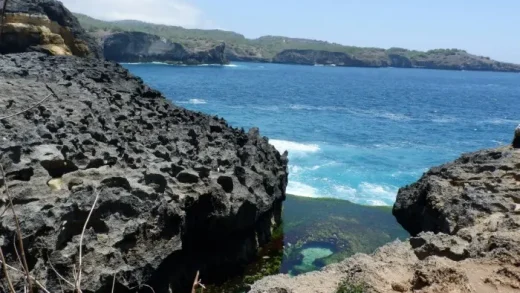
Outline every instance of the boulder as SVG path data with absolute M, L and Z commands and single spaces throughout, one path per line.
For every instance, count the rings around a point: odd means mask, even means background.
M 287 184 L 287 157 L 281 155 L 257 131 L 249 133 L 229 126 L 223 119 L 189 111 L 175 105 L 117 64 L 100 60 L 70 56 L 49 56 L 40 53 L 0 54 L 0 162 L 4 166 L 8 185 L 14 197 L 15 209 L 19 216 L 31 273 L 51 292 L 61 292 L 59 280 L 52 267 L 69 281 L 73 279 L 73 267 L 78 263 L 80 235 L 94 201 L 98 197 L 83 240 L 83 292 L 110 292 L 113 276 L 116 280 L 116 292 L 136 292 L 129 289 L 148 284 L 158 293 L 188 291 L 198 269 L 204 282 L 219 282 L 256 257 L 259 248 L 270 240 L 272 231 L 281 222 L 281 212 Z M 7 211 L 0 221 L 0 243 L 9 263 L 17 266 L 13 240 L 16 229 L 11 212 Z M 3 192 L 0 199 L 0 213 L 6 208 L 6 198 Z M 224 161 L 229 172 L 224 174 L 218 169 Z M 22 114 L 5 119 L 1 117 L 25 110 Z M 7 292 L 5 285 L 0 281 L 0 292 Z M 266 190 L 265 181 L 275 183 Z M 235 169 L 241 170 L 238 175 L 233 174 Z M 0 188 L 7 183 L 2 178 Z M 18 286 L 22 278 L 15 278 Z

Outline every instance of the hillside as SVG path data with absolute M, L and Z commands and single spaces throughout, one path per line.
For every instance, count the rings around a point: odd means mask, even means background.
M 187 29 L 180 27 L 154 24 L 133 20 L 111 21 L 103 21 L 81 14 L 76 14 L 77 18 L 85 29 L 101 41 L 108 35 L 116 32 L 127 31 L 134 31 L 147 33 L 159 36 L 183 45 L 188 49 L 207 48 L 216 46 L 222 42 L 226 43 L 226 57 L 232 61 L 249 61 L 312 65 L 317 64 L 345 66 L 372 67 L 393 67 L 461 70 L 470 70 L 520 72 L 520 65 L 495 61 L 487 57 L 474 55 L 460 49 L 436 49 L 423 52 L 401 48 L 392 48 L 388 49 L 364 47 L 348 46 L 324 41 L 276 36 L 265 36 L 255 39 L 249 39 L 242 35 L 231 31 L 217 30 Z

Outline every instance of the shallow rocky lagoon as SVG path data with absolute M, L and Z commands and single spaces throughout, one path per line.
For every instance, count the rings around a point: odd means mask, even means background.
M 339 261 L 356 253 L 370 253 L 379 247 L 398 238 L 402 240 L 406 239 L 409 235 L 396 221 L 392 215 L 390 207 L 377 207 L 357 205 L 347 201 L 335 199 L 309 198 L 289 195 L 284 203 L 283 218 L 283 225 L 276 231 L 274 239 L 259 253 L 256 261 L 242 269 L 240 275 L 222 284 L 210 284 L 205 292 L 216 293 L 245 292 L 250 284 L 264 276 L 281 273 L 296 275 L 320 269 L 327 264 Z

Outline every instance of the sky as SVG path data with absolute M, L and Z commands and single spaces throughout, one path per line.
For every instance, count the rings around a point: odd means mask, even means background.
M 502 61 L 520 63 L 520 18 L 517 14 L 520 10 L 520 1 L 516 0 L 375 0 L 267 0 L 260 1 L 240 0 L 61 0 L 70 10 L 106 20 L 133 19 L 162 24 L 177 25 L 189 28 L 220 29 L 235 31 L 249 38 L 256 38 L 263 35 L 275 35 L 323 40 L 347 45 L 389 48 L 394 47 L 421 50 L 440 48 L 459 48 L 478 55 L 486 56 Z

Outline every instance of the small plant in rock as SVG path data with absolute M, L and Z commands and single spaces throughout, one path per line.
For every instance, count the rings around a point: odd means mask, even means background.
M 362 283 L 353 283 L 347 280 L 345 280 L 340 283 L 335 293 L 368 293 L 366 284 Z

